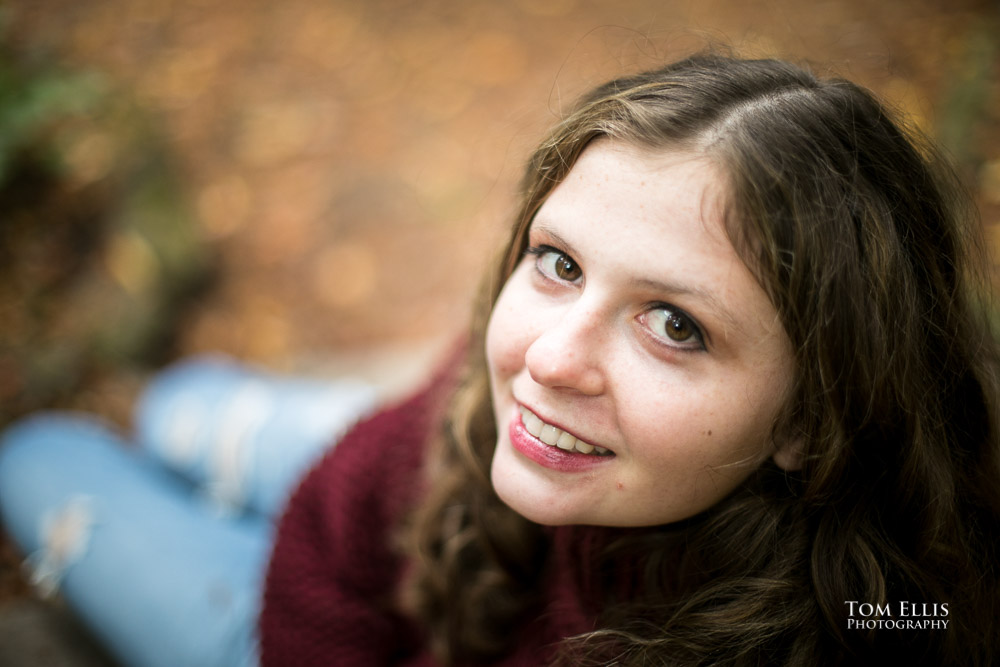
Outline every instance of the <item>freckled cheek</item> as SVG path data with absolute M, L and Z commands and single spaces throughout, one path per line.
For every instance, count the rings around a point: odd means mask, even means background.
M 746 394 L 734 392 L 723 383 L 695 389 L 690 381 L 658 385 L 657 400 L 642 401 L 643 395 L 635 395 L 622 404 L 627 406 L 628 413 L 619 413 L 623 428 L 628 428 L 629 454 L 643 467 L 663 479 L 672 479 L 676 492 L 687 502 L 701 506 L 731 489 L 749 474 L 768 451 L 769 422 L 758 414 L 759 409 L 746 405 Z
M 497 309 L 491 317 L 487 331 L 486 346 L 487 361 L 493 381 L 502 381 L 519 371 L 523 364 L 525 346 L 517 329 L 512 322 L 511 313 Z
M 537 318 L 532 316 L 529 300 L 518 298 L 518 291 L 515 285 L 509 285 L 498 301 L 490 318 L 487 330 L 486 349 L 488 363 L 495 380 L 511 376 L 523 370 L 525 363 L 525 354 L 535 336 L 534 330 Z
M 724 411 L 717 410 L 718 406 L 727 404 L 714 401 L 708 396 L 700 396 L 689 388 L 674 387 L 661 393 L 674 399 L 644 402 L 639 395 L 626 403 L 630 406 L 629 414 L 619 416 L 633 427 L 631 431 L 634 441 L 643 444 L 641 456 L 647 456 L 653 460 L 678 458 L 683 461 L 711 461 L 719 455 L 719 450 L 726 450 L 732 436 Z

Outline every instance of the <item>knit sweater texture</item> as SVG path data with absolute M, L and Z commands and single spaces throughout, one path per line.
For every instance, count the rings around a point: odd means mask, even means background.
M 395 599 L 407 563 L 393 547 L 393 529 L 419 498 L 422 479 L 421 469 L 428 441 L 440 424 L 443 407 L 452 383 L 444 373 L 417 395 L 360 423 L 309 472 L 293 495 L 280 523 L 266 581 L 259 629 L 262 665 L 269 666 L 341 665 L 345 667 L 387 665 L 430 667 L 436 664 L 417 625 L 396 610 Z M 551 659 L 559 640 L 593 629 L 596 605 L 588 566 L 597 547 L 592 530 L 568 527 L 552 530 L 542 613 L 522 626 L 514 653 L 494 664 L 504 666 L 544 665 Z

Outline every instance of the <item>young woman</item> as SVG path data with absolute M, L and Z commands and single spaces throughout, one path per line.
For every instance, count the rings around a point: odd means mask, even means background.
M 272 557 L 261 626 L 264 662 L 333 660 L 339 664 L 862 664 L 889 653 L 901 664 L 991 664 L 996 658 L 999 589 L 996 574 L 1000 476 L 995 418 L 996 351 L 976 301 L 973 234 L 962 197 L 930 146 L 903 129 L 867 92 L 845 81 L 822 81 L 789 64 L 705 56 L 609 83 L 588 94 L 529 160 L 511 241 L 490 284 L 441 433 L 434 391 L 357 429 L 301 486 L 284 519 Z
M 260 660 L 270 665 L 865 664 L 890 654 L 901 664 L 994 664 L 998 651 L 997 535 L 1000 528 L 1000 451 L 995 430 L 996 351 L 979 298 L 975 233 L 961 194 L 931 147 L 897 123 L 867 92 L 845 81 L 822 81 L 792 65 L 709 55 L 610 82 L 586 96 L 531 157 L 511 240 L 491 278 L 471 338 L 423 392 L 357 425 L 310 470 L 291 497 L 277 530 L 264 584 L 248 574 L 243 586 L 264 588 L 259 624 Z M 11 438 L 0 471 L 4 485 L 27 448 Z M 147 605 L 170 609 L 170 599 L 147 599 Z M 273 539 L 264 529 L 249 542 Z

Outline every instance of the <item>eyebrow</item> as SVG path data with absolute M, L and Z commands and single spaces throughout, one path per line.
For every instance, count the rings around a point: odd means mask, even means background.
M 731 328 L 744 337 L 749 338 L 746 330 L 737 317 L 717 298 L 715 294 L 698 286 L 672 282 L 666 282 L 645 278 L 630 277 L 627 282 L 631 286 L 669 295 L 692 297 L 696 300 L 707 303 L 710 310 L 723 322 L 727 331 Z M 536 218 L 529 227 L 529 233 L 536 230 L 549 237 L 564 250 L 575 258 L 580 255 L 573 245 L 552 228 Z M 711 335 L 706 330 L 705 334 L 711 343 Z

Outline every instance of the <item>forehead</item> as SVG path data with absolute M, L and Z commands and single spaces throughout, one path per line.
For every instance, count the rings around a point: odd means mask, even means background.
M 721 168 L 707 156 L 692 151 L 647 148 L 603 137 L 593 142 L 584 150 L 563 181 L 556 186 L 543 203 L 538 214 L 543 219 L 555 209 L 574 206 L 586 206 L 594 213 L 618 222 L 628 219 L 638 222 L 649 221 L 661 211 L 668 211 L 705 222 L 711 233 L 721 232 L 720 242 L 725 233 L 721 226 L 729 199 L 729 182 Z
M 692 260 L 700 257 L 739 262 L 723 224 L 728 196 L 726 182 L 716 165 L 706 157 L 688 152 L 644 149 L 602 138 L 586 148 L 563 181 L 551 192 L 532 222 L 532 229 L 562 228 L 575 231 L 604 250 L 627 249 L 630 264 L 647 255 L 652 266 L 681 251 Z

